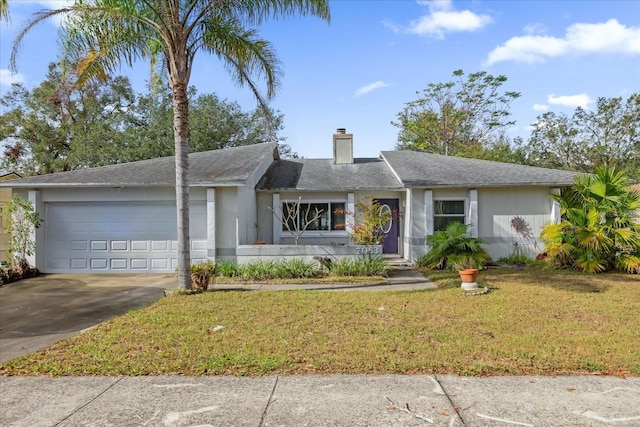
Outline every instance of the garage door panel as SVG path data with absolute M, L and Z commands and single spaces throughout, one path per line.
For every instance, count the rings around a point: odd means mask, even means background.
M 128 260 L 125 258 L 113 258 L 109 261 L 111 261 L 110 268 L 113 270 L 127 270 L 128 266 Z
M 93 270 L 107 270 L 108 268 L 108 261 L 110 261 L 106 258 L 92 258 L 90 261 L 90 269 Z
M 126 251 L 128 250 L 128 241 L 124 240 L 112 240 L 111 243 L 111 252 Z
M 119 203 L 103 204 L 61 203 L 48 203 L 45 224 L 47 236 L 46 261 L 46 272 L 92 272 L 174 272 L 177 265 L 177 252 L 175 206 L 170 204 Z M 206 258 L 206 204 L 191 205 L 192 259 Z
M 92 240 L 91 243 L 91 250 L 94 251 L 107 251 L 108 249 L 108 242 L 105 240 Z

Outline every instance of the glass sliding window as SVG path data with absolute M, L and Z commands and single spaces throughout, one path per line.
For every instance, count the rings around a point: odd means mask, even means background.
M 320 231 L 329 230 L 329 203 L 302 203 L 300 206 L 300 217 L 302 220 L 301 227 L 308 223 L 307 230 L 311 230 Z
M 465 223 L 465 200 L 434 200 L 434 231 L 444 230 L 448 224 L 455 221 Z
M 286 202 L 282 204 L 283 222 L 282 229 L 301 230 L 306 227 L 306 231 L 320 231 L 341 230 L 345 230 L 345 202 L 300 203 L 298 211 L 296 202 Z
M 331 202 L 331 230 L 345 230 L 346 222 L 345 203 L 335 202 Z

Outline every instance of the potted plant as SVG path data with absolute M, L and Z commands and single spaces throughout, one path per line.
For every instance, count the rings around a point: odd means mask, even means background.
M 472 290 L 477 289 L 478 286 L 476 280 L 479 269 L 482 268 L 482 261 L 480 256 L 475 256 L 471 254 L 457 254 L 449 257 L 449 262 L 452 268 L 457 269 L 462 282 L 461 286 L 463 290 Z
M 216 266 L 214 262 L 210 261 L 205 261 L 197 264 L 193 264 L 190 266 L 192 283 L 194 288 L 199 291 L 206 291 L 212 279 L 215 275 Z
M 468 231 L 471 225 L 466 225 L 459 222 L 453 222 L 448 224 L 444 230 L 440 230 L 427 237 L 427 243 L 432 247 L 419 262 L 419 265 L 429 268 L 441 270 L 446 269 L 453 271 L 465 271 L 462 285 L 463 289 L 473 289 L 477 288 L 477 284 L 473 275 L 477 275 L 479 269 L 482 268 L 483 264 L 491 259 L 488 253 L 481 245 L 487 243 L 481 239 L 469 236 Z M 468 286 L 463 284 L 468 282 Z

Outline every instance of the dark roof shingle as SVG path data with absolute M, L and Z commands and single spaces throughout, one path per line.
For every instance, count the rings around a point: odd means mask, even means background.
M 10 185 L 14 187 L 69 186 L 175 186 L 175 158 L 172 156 L 127 163 L 28 177 L 12 181 Z M 219 185 L 242 185 L 263 161 L 272 161 L 277 143 L 266 143 L 204 152 L 193 153 L 189 155 L 190 186 Z
M 356 158 L 352 164 L 334 164 L 333 159 L 302 159 L 280 160 L 275 161 L 257 185 L 257 190 L 335 191 L 399 189 L 403 187 L 394 176 L 386 164 L 381 159 L 371 158 Z
M 529 185 L 560 186 L 571 185 L 578 173 L 574 172 L 475 159 L 447 156 L 411 151 L 383 151 L 382 156 L 402 181 L 406 187 L 495 187 Z

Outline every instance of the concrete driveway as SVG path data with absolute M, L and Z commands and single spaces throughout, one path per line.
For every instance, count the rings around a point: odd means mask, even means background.
M 105 274 L 49 274 L 5 285 L 0 287 L 0 363 L 45 348 L 58 341 L 69 337 L 81 331 L 136 308 L 143 307 L 156 301 L 162 296 L 165 289 L 174 288 L 178 285 L 174 274 L 127 274 L 123 275 Z

